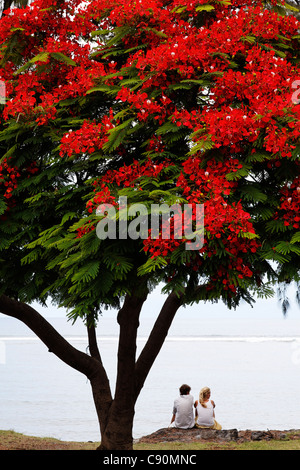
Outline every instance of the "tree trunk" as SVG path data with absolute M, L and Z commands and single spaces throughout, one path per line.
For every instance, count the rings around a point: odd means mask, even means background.
M 159 314 L 147 341 L 136 363 L 135 369 L 136 385 L 135 392 L 137 398 L 142 388 L 150 370 L 166 339 L 169 329 L 176 314 L 182 303 L 182 295 L 178 295 L 172 292 L 167 298 Z
M 118 321 L 120 325 L 120 336 L 118 356 L 118 374 L 115 398 L 110 409 L 109 414 L 108 424 L 102 437 L 100 449 L 107 450 L 132 450 L 132 444 L 133 442 L 132 433 L 135 405 L 146 378 L 164 342 L 175 315 L 182 302 L 182 297 L 172 293 L 166 300 L 160 312 L 149 337 L 137 362 L 136 359 L 136 344 L 139 314 L 145 299 L 138 300 L 132 297 L 127 299 L 123 307 L 119 312 Z
M 136 398 L 135 397 L 135 370 L 136 354 L 137 332 L 139 324 L 139 316 L 147 295 L 146 293 L 143 297 L 127 296 L 123 306 L 118 314 L 118 322 L 120 327 L 118 355 L 117 377 L 115 395 L 114 400 L 110 409 L 106 428 L 102 436 L 100 450 L 131 450 L 133 443 L 132 431 Z

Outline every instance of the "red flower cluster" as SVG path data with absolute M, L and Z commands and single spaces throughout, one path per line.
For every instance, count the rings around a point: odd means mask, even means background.
M 11 117 L 25 121 L 35 120 L 40 125 L 47 125 L 56 117 L 58 104 L 64 100 L 84 95 L 95 84 L 95 80 L 115 71 L 115 64 L 110 61 L 104 65 L 91 59 L 90 56 L 93 51 L 93 44 L 100 44 L 96 38 L 93 43 L 88 41 L 90 34 L 97 29 L 97 25 L 86 12 L 86 7 L 79 0 L 69 0 L 59 3 L 60 14 L 56 12 L 56 2 L 51 0 L 39 0 L 26 8 L 10 10 L 9 14 L 1 19 L 0 30 L 0 42 L 2 43 L 13 36 L 26 47 L 22 52 L 23 64 L 27 63 L 28 69 L 12 78 L 12 73 L 17 72 L 18 67 L 14 66 L 8 61 L 2 71 L 1 76 L 6 82 L 7 103 L 2 116 L 7 120 Z M 4 48 L 1 55 L 6 53 Z
M 120 167 L 118 170 L 110 170 L 102 177 L 94 182 L 95 190 L 94 189 L 95 195 L 93 199 L 87 203 L 87 208 L 90 213 L 97 209 L 98 205 L 106 203 L 108 204 L 117 205 L 115 196 L 113 196 L 109 188 L 110 187 L 114 188 L 116 186 L 120 188 L 125 187 L 135 187 L 140 190 L 142 190 L 139 184 L 140 179 L 144 177 L 153 178 L 157 178 L 161 171 L 169 165 L 167 162 L 155 164 L 152 160 L 148 159 L 145 163 L 141 163 L 135 160 L 132 165 Z
M 108 187 L 104 186 L 103 187 L 101 191 L 97 191 L 96 194 L 92 200 L 88 201 L 87 205 L 86 206 L 88 210 L 89 214 L 95 211 L 99 205 L 104 204 L 106 204 L 117 205 L 116 198 L 116 197 L 111 194 L 111 192 Z
M 66 115 L 81 119 L 80 106 L 65 106 L 79 97 L 104 104 L 106 110 L 93 115 L 81 125 L 66 132 L 60 141 L 60 156 L 87 158 L 98 150 L 104 160 L 107 149 L 115 151 L 117 170 L 107 171 L 95 184 L 94 198 L 87 204 L 88 213 L 93 212 L 100 203 L 116 204 L 120 192 L 143 191 L 144 185 L 167 192 L 172 188 L 173 194 L 193 205 L 204 204 L 205 218 L 205 243 L 190 267 L 196 271 L 205 260 L 215 260 L 222 252 L 222 268 L 209 274 L 216 284 L 220 282 L 233 293 L 236 283 L 233 278 L 244 279 L 252 276 L 251 257 L 259 247 L 252 221 L 237 193 L 239 178 L 259 176 L 262 170 L 271 175 L 277 170 L 283 190 L 280 210 L 274 216 L 284 216 L 285 225 L 299 228 L 299 179 L 297 174 L 292 183 L 278 173 L 283 159 L 294 158 L 300 135 L 300 105 L 292 101 L 292 83 L 300 77 L 300 69 L 297 61 L 299 21 L 291 15 L 281 16 L 264 6 L 262 0 L 215 0 L 209 3 L 205 0 L 96 0 L 86 3 L 76 0 L 37 0 L 25 9 L 15 9 L 0 22 L 0 54 L 3 64 L 0 78 L 5 81 L 8 99 L 2 116 L 6 120 L 29 121 L 41 127 L 55 125 L 59 110 L 64 109 Z M 187 240 L 174 238 L 177 231 L 176 220 L 172 218 L 170 239 L 149 237 L 144 243 L 144 251 L 153 257 L 160 256 L 168 257 Z M 14 63 L 11 38 L 24 65 L 18 72 L 19 62 Z M 255 151 L 266 156 L 256 167 Z M 92 228 L 88 224 L 78 235 L 83 236 Z M 5 180 L 10 188 L 15 181 L 11 178 Z M 119 136 L 113 128 L 123 125 Z
M 145 92 L 137 92 L 135 93 L 128 89 L 129 88 L 123 87 L 117 95 L 116 98 L 124 102 L 128 102 L 131 106 L 131 110 L 133 107 L 138 110 L 137 115 L 138 120 L 142 121 L 146 121 L 150 115 L 158 115 L 153 118 L 158 119 L 160 124 L 163 123 L 165 115 L 164 109 L 162 105 L 157 103 L 154 99 L 149 98 Z M 161 101 L 164 101 L 162 97 Z
M 14 196 L 14 190 L 17 189 L 21 176 L 27 175 L 27 178 L 29 178 L 33 175 L 39 171 L 36 165 L 36 162 L 32 162 L 26 166 L 22 169 L 12 165 L 9 161 L 13 158 L 11 157 L 3 159 L 0 165 L 0 187 L 1 195 L 5 198 L 6 206 L 5 211 L 3 215 L 1 215 L 1 220 L 6 220 L 9 212 L 12 208 L 16 206 L 16 199 Z
M 221 111 L 213 110 L 212 111 L 208 110 L 206 117 L 206 122 L 207 128 L 212 140 L 215 144 L 215 147 L 226 147 L 233 153 L 241 151 L 243 147 L 243 143 L 254 142 L 259 134 L 258 129 L 259 125 L 254 116 L 248 115 L 246 109 L 232 109 L 224 107 Z
M 300 176 L 294 179 L 291 185 L 285 187 L 282 191 L 282 196 L 281 200 L 280 209 L 285 226 L 290 226 L 299 230 L 300 226 Z M 279 217 L 279 213 L 277 213 L 277 217 Z
M 166 226 L 161 224 L 159 237 L 153 238 L 152 229 L 149 229 L 149 237 L 143 241 L 144 251 L 153 258 L 160 256 L 167 258 L 181 245 L 187 242 L 184 232 L 185 226 L 190 223 L 195 224 L 196 220 L 195 204 L 204 204 L 205 220 L 205 244 L 199 251 L 200 256 L 191 265 L 191 269 L 197 270 L 203 256 L 209 258 L 217 253 L 217 244 L 222 243 L 228 257 L 224 274 L 221 280 L 224 284 L 224 289 L 234 291 L 232 281 L 230 277 L 233 273 L 241 279 L 249 277 L 253 274 L 249 264 L 244 260 L 245 254 L 256 252 L 259 246 L 250 216 L 243 208 L 241 202 L 229 203 L 228 197 L 237 184 L 227 179 L 228 175 L 238 171 L 243 165 L 236 159 L 220 162 L 210 160 L 204 168 L 200 157 L 191 157 L 184 162 L 176 184 L 179 192 L 188 202 L 192 208 L 192 223 L 186 216 L 186 211 L 182 211 L 181 217 L 172 217 L 166 222 L 170 231 L 170 236 L 166 239 L 165 234 Z M 87 205 L 88 211 L 93 212 L 99 204 L 106 203 L 113 204 L 117 209 L 116 188 L 133 187 L 142 191 L 140 184 L 142 177 L 161 181 L 164 177 L 163 169 L 167 168 L 170 164 L 164 162 L 156 165 L 150 159 L 143 164 L 137 161 L 131 165 L 122 167 L 118 170 L 109 171 L 105 176 L 95 182 L 95 196 Z
M 94 225 L 91 225 L 91 221 L 89 219 L 83 226 L 78 229 L 77 230 L 77 234 L 76 238 L 80 239 L 81 238 L 85 236 L 87 234 L 96 229 Z
M 231 173 L 235 173 L 237 170 L 242 168 L 242 164 L 235 158 L 218 162 L 213 159 L 207 162 L 206 166 L 203 166 L 203 159 L 199 156 L 188 158 L 183 164 L 183 171 L 178 179 L 177 184 L 181 189 L 183 194 L 190 203 L 196 202 L 198 203 L 208 199 L 211 194 L 214 199 L 221 197 L 228 196 L 230 192 L 236 185 L 236 183 L 227 179 L 227 176 Z
M 13 189 L 17 188 L 17 179 L 21 176 L 18 168 L 10 166 L 7 159 L 6 158 L 1 162 L 0 169 L 0 185 L 2 185 L 4 190 L 3 194 L 6 199 L 10 199 L 12 197 Z
M 116 126 L 112 122 L 112 115 L 103 117 L 100 124 L 93 122 L 85 121 L 80 129 L 74 131 L 71 129 L 62 137 L 61 141 L 60 154 L 62 157 L 66 155 L 69 156 L 81 154 L 90 154 L 102 148 L 103 144 L 108 141 L 108 131 Z

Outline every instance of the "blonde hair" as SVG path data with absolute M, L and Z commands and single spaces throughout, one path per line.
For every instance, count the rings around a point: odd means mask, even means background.
M 209 396 L 211 392 L 209 387 L 203 387 L 200 391 L 199 397 L 199 401 L 202 406 L 206 408 L 206 406 L 205 402 Z

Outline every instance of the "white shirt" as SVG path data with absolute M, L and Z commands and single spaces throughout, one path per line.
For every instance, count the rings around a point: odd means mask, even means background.
M 173 414 L 175 414 L 175 427 L 179 428 L 186 429 L 194 427 L 194 414 L 193 407 L 194 399 L 192 395 L 188 394 L 189 395 L 180 395 L 174 402 L 173 410 Z
M 208 427 L 213 426 L 214 422 L 214 409 L 210 399 L 209 401 L 204 404 L 206 404 L 206 408 L 202 406 L 199 401 L 197 408 L 197 412 L 198 414 L 196 423 L 201 426 L 206 426 Z

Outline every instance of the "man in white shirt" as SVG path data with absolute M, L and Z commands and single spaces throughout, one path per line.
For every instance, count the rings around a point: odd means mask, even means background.
M 174 402 L 173 410 L 173 414 L 171 422 L 172 426 L 177 428 L 186 429 L 193 428 L 195 423 L 194 420 L 194 399 L 190 392 L 191 388 L 188 384 L 184 384 L 179 388 L 180 395 Z

